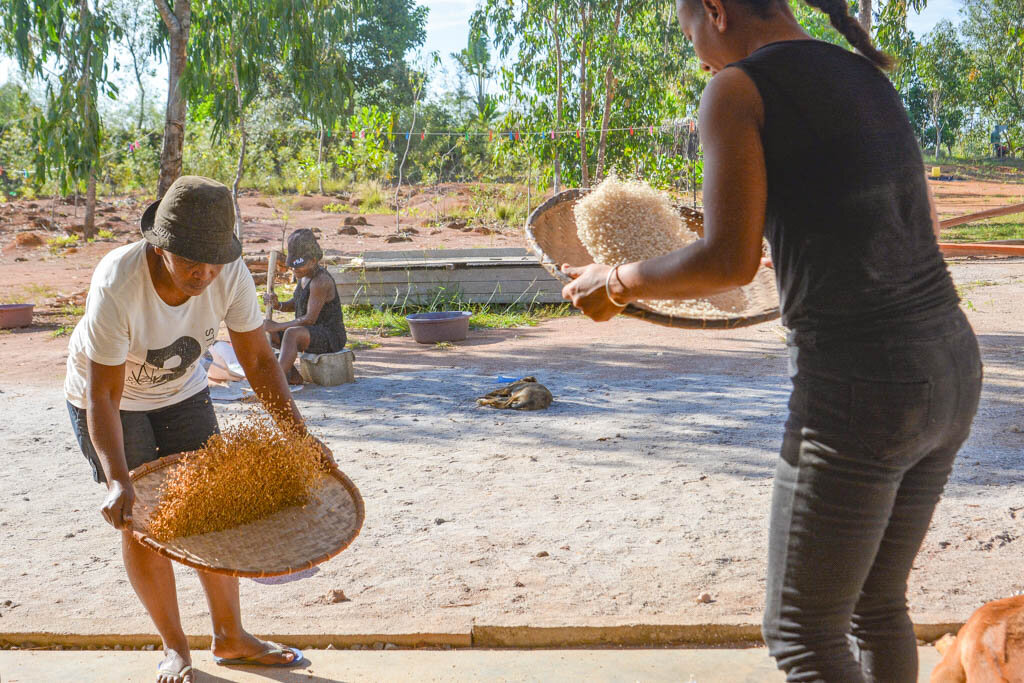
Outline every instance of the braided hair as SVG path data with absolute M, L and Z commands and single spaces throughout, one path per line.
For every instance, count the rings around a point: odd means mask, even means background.
M 847 0 L 802 0 L 807 4 L 818 9 L 828 15 L 832 26 L 847 39 L 847 41 L 865 57 L 881 69 L 888 70 L 894 66 L 893 58 L 875 47 L 869 34 L 865 29 L 850 13 Z M 774 9 L 787 0 L 735 0 L 752 8 L 762 18 L 769 17 Z M 701 0 L 681 0 L 695 4 Z
M 815 7 L 828 15 L 831 23 L 836 30 L 842 34 L 855 49 L 881 69 L 889 70 L 895 65 L 892 57 L 876 48 L 867 30 L 850 14 L 848 5 L 845 0 L 803 0 L 809 5 Z

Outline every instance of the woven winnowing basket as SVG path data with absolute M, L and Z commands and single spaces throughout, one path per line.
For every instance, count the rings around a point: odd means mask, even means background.
M 267 577 L 289 574 L 308 569 L 333 557 L 350 545 L 359 534 L 365 515 L 363 501 L 357 488 L 346 475 L 335 468 L 325 477 L 312 502 L 304 506 L 289 507 L 261 520 L 221 531 L 172 539 L 167 542 L 157 541 L 147 533 L 149 517 L 156 510 L 161 483 L 184 454 L 176 454 L 145 464 L 132 472 L 131 477 L 136 496 L 132 533 L 139 542 L 174 561 L 205 571 L 239 577 Z
M 774 275 L 770 269 L 761 266 L 750 284 L 706 299 L 722 311 L 721 315 L 702 317 L 689 317 L 660 311 L 655 307 L 631 302 L 624 310 L 622 314 L 665 326 L 687 328 L 730 328 L 751 325 L 779 318 L 779 303 Z M 573 209 L 576 203 L 587 191 L 579 189 L 570 189 L 557 194 L 539 206 L 528 218 L 525 228 L 527 241 L 540 258 L 542 266 L 555 277 L 567 284 L 570 280 L 560 269 L 561 265 L 584 266 L 593 263 L 593 259 L 579 238 Z M 703 215 L 695 210 L 680 206 L 679 211 L 690 229 L 703 236 Z

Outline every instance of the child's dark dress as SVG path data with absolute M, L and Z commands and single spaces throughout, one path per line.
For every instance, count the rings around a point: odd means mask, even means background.
M 313 274 L 305 286 L 300 281 L 295 290 L 293 299 L 296 319 L 306 315 L 311 284 L 314 279 L 321 277 L 330 279 L 334 297 L 323 306 L 316 321 L 307 327 L 310 335 L 310 342 L 305 352 L 315 354 L 331 353 L 343 350 L 347 338 L 340 301 L 333 279 L 321 265 Z

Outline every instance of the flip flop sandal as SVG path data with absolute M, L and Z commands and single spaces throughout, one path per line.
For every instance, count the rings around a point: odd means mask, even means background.
M 236 658 L 226 658 L 214 657 L 215 663 L 222 666 L 235 666 L 239 665 L 268 667 L 273 668 L 283 668 L 297 666 L 304 658 L 303 652 L 295 648 L 283 646 L 275 643 L 270 643 L 271 647 L 267 648 L 261 652 L 249 656 Z M 293 660 L 286 662 L 270 663 L 266 663 L 259 661 L 263 658 L 272 655 L 284 654 L 290 651 L 293 655 Z
M 176 680 L 184 681 L 186 676 L 193 671 L 193 667 L 190 665 L 186 665 L 181 670 L 176 671 L 163 667 L 158 667 L 157 672 L 159 676 L 166 676 L 174 678 Z

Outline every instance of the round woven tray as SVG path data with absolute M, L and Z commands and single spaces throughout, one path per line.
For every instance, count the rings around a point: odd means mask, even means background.
M 750 283 L 742 287 L 706 298 L 723 313 L 705 317 L 690 317 L 660 312 L 655 308 L 644 304 L 630 303 L 621 314 L 664 326 L 686 328 L 731 328 L 756 324 L 779 318 L 779 304 L 774 273 L 763 265 Z M 527 241 L 540 258 L 542 266 L 555 277 L 567 284 L 570 280 L 560 269 L 561 265 L 586 266 L 594 261 L 578 237 L 573 208 L 577 202 L 588 190 L 570 189 L 557 194 L 539 206 L 528 218 L 525 228 Z M 690 229 L 703 236 L 703 215 L 699 211 L 679 206 L 679 211 Z
M 170 559 L 203 571 L 240 577 L 267 577 L 284 575 L 306 570 L 333 557 L 350 545 L 359 534 L 365 515 L 363 500 L 357 488 L 346 475 L 336 468 L 331 470 L 316 494 L 316 500 L 305 506 L 289 507 L 261 520 L 221 531 L 172 539 L 167 542 L 159 542 L 147 534 L 149 517 L 156 508 L 161 483 L 183 454 L 175 454 L 143 465 L 131 473 L 136 499 L 133 511 L 133 534 L 139 542 Z

